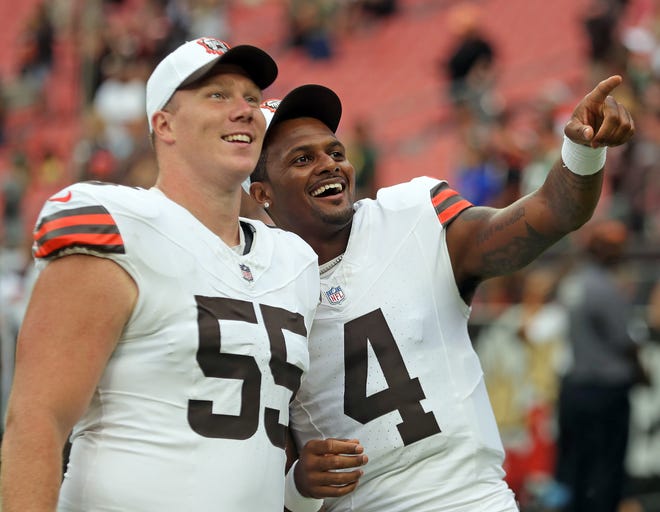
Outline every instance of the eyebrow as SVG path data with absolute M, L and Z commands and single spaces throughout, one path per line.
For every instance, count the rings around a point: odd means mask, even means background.
M 313 150 L 317 145 L 315 144 L 301 144 L 290 149 L 286 152 L 285 156 L 291 155 L 298 152 L 308 152 Z M 330 142 L 324 145 L 324 150 L 339 148 L 345 151 L 345 147 L 343 143 L 335 138 Z
M 218 73 L 215 75 L 204 77 L 198 82 L 195 88 L 201 89 L 216 88 L 229 89 L 242 87 L 237 84 L 235 79 L 223 77 L 221 75 L 231 74 L 229 73 Z M 262 97 L 262 92 L 256 84 L 250 84 L 244 93 L 248 93 L 260 98 Z M 189 85 L 196 84 L 194 83 Z M 246 78 L 250 78 L 246 76 Z

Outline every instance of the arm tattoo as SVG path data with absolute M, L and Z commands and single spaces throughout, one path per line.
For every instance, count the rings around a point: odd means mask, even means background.
M 532 261 L 557 240 L 557 236 L 545 235 L 533 228 L 525 219 L 526 212 L 524 204 L 521 204 L 498 222 L 491 222 L 488 228 L 479 234 L 476 239 L 476 245 L 482 247 L 490 242 L 491 248 L 482 253 L 481 276 L 486 277 L 501 275 L 517 271 Z M 498 242 L 497 236 L 521 221 L 524 222 L 524 234 L 518 235 L 503 235 L 510 238 L 505 242 Z M 485 209 L 479 209 L 473 208 L 465 213 L 463 219 L 470 221 L 477 221 L 490 216 L 491 212 Z
M 486 242 L 492 238 L 495 233 L 503 231 L 506 228 L 514 224 L 524 217 L 525 213 L 524 207 L 519 207 L 511 215 L 506 218 L 500 223 L 492 225 L 477 237 L 477 244 L 479 245 Z M 476 216 L 475 216 L 468 220 L 476 219 Z
M 470 208 L 460 215 L 460 219 L 472 224 L 473 234 L 466 237 L 466 245 L 462 250 L 466 257 L 472 256 L 470 271 L 462 274 L 462 280 L 482 280 L 486 278 L 512 273 L 526 266 L 565 235 L 583 225 L 591 216 L 599 197 L 603 174 L 580 176 L 555 165 L 543 186 L 538 190 L 503 209 L 495 209 L 486 207 Z
M 565 169 L 561 172 L 553 172 L 548 176 L 550 197 L 549 202 L 558 220 L 563 219 L 570 225 L 581 224 L 589 218 L 592 212 L 599 195 L 600 187 L 595 184 L 600 180 L 601 176 L 580 176 Z M 591 190 L 593 201 L 585 201 L 585 196 L 589 196 Z
M 532 228 L 530 224 L 525 222 L 527 236 L 515 236 L 506 246 L 501 246 L 483 254 L 483 270 L 485 276 L 492 276 L 505 274 L 517 271 L 532 261 L 554 242 L 554 239 L 550 239 Z

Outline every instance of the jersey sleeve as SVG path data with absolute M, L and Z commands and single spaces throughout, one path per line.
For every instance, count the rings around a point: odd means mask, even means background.
M 449 187 L 448 183 L 443 181 L 433 187 L 430 192 L 431 200 L 437 216 L 442 225 L 446 227 L 453 220 L 463 211 L 474 205 L 464 198 L 455 190 Z
M 84 184 L 76 184 L 62 190 L 47 200 L 38 217 L 33 234 L 33 256 L 39 265 L 56 258 L 68 254 L 90 254 L 107 257 L 125 254 L 124 238 L 112 213 L 95 195 L 88 192 Z
M 81 252 L 104 253 L 116 253 L 123 254 L 125 250 L 121 234 L 111 214 L 101 205 L 63 209 L 40 218 L 34 234 L 34 254 L 35 258 L 51 259 L 65 252 Z
M 378 201 L 392 211 L 421 207 L 424 208 L 433 207 L 437 217 L 443 227 L 447 226 L 462 212 L 474 205 L 463 197 L 455 190 L 450 187 L 446 181 L 421 175 L 408 182 L 381 189 L 378 193 Z

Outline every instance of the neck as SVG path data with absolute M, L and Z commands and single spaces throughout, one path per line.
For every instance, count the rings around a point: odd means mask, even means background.
M 335 233 L 316 236 L 307 236 L 303 237 L 307 243 L 311 246 L 318 256 L 318 261 L 320 265 L 324 264 L 342 254 L 346 251 L 350 233 L 351 223 Z
M 221 239 L 229 246 L 234 246 L 240 243 L 238 216 L 240 208 L 240 194 L 232 192 L 224 193 L 211 188 L 195 187 L 185 182 L 173 184 L 165 182 L 159 179 L 155 186 L 171 200 L 185 208 L 206 227 Z

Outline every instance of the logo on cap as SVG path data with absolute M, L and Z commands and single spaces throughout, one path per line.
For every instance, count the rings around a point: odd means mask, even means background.
M 265 108 L 273 112 L 275 112 L 279 106 L 281 101 L 280 99 L 269 99 L 261 103 L 261 108 Z
M 197 38 L 197 43 L 205 48 L 208 53 L 222 55 L 226 53 L 230 48 L 228 44 L 223 41 L 211 38 Z

